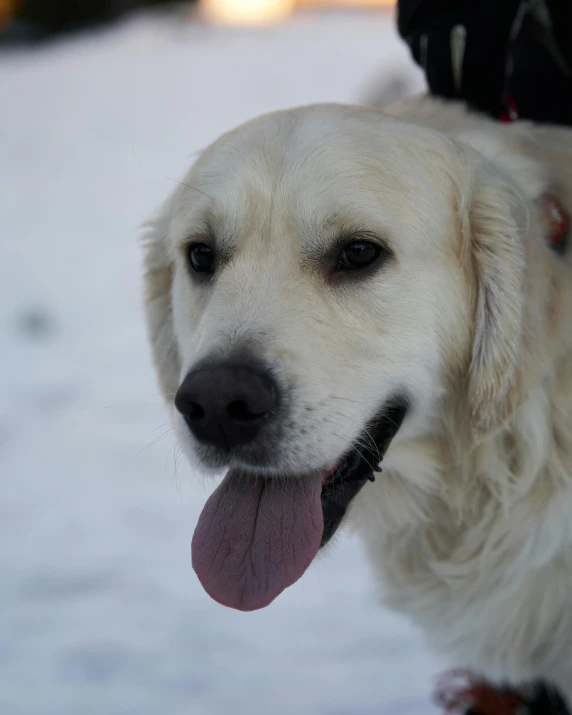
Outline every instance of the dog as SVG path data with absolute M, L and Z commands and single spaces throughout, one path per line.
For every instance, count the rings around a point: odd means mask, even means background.
M 488 682 L 514 688 L 543 679 L 572 699 L 572 265 L 566 242 L 568 213 L 572 208 L 572 130 L 523 122 L 502 124 L 473 113 L 460 104 L 418 96 L 385 109 L 330 104 L 304 107 L 264 115 L 229 132 L 209 146 L 150 220 L 145 231 L 145 303 L 149 338 L 161 388 L 170 409 L 177 436 L 191 464 L 203 472 L 227 475 L 205 505 L 192 541 L 192 564 L 208 595 L 227 606 L 243 610 L 262 608 L 297 581 L 340 526 L 357 530 L 363 539 L 384 604 L 414 621 L 436 653 Z

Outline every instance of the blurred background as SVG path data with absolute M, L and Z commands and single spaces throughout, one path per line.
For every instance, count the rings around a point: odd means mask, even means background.
M 176 5 L 140 0 L 0 0 L 0 478 L 0 714 L 5 715 L 416 715 L 434 712 L 428 696 L 437 664 L 409 624 L 381 609 L 358 542 L 347 534 L 300 581 L 263 612 L 236 613 L 211 602 L 198 583 L 190 566 L 190 540 L 199 511 L 214 485 L 198 480 L 179 454 L 151 369 L 141 306 L 139 227 L 197 153 L 220 133 L 258 113 L 304 103 L 332 101 L 380 104 L 423 89 L 423 81 L 396 32 L 393 4 L 379 0 L 200 0 Z

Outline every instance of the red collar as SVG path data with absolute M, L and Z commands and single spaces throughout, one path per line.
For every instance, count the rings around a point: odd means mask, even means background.
M 543 219 L 547 228 L 547 242 L 552 249 L 559 253 L 563 253 L 567 245 L 570 232 L 570 218 L 564 207 L 558 198 L 554 194 L 545 193 L 540 200 L 540 205 Z
M 524 700 L 518 693 L 505 689 L 497 689 L 490 685 L 476 680 L 468 671 L 454 670 L 444 674 L 438 682 L 435 697 L 435 703 L 443 709 L 444 715 L 460 715 L 470 710 L 483 715 L 518 715 L 525 710 L 526 704 Z
M 560 201 L 555 195 L 547 193 L 541 197 L 541 209 L 543 217 L 547 227 L 547 242 L 552 249 L 559 253 L 563 253 L 566 248 L 570 231 L 570 219 L 569 215 Z M 505 94 L 503 98 L 504 108 L 499 117 L 500 121 L 507 123 L 516 121 L 520 119 L 518 108 L 515 101 L 511 95 Z

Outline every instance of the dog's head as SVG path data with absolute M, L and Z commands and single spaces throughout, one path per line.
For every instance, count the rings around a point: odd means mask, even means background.
M 516 365 L 522 333 L 524 251 L 519 231 L 523 223 L 519 201 L 509 183 L 490 169 L 474 154 L 438 133 L 408 125 L 371 109 L 322 105 L 268 115 L 228 133 L 205 151 L 151 223 L 146 246 L 147 315 L 152 346 L 163 392 L 172 406 L 177 433 L 190 460 L 203 469 L 231 468 L 205 509 L 193 542 L 194 565 L 206 589 L 220 602 L 246 609 L 262 607 L 303 573 L 321 544 L 333 533 L 352 497 L 373 474 L 392 438 L 405 439 L 429 430 L 448 395 L 459 394 L 479 431 L 493 429 L 514 410 Z

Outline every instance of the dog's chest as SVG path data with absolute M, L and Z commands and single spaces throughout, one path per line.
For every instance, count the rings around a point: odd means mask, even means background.
M 518 683 L 540 677 L 550 677 L 562 669 L 572 671 L 572 547 L 564 548 L 568 533 L 523 522 L 519 514 L 515 521 L 492 514 L 472 523 L 455 523 L 454 517 L 437 499 L 434 513 L 428 512 L 418 503 L 414 509 L 414 496 L 405 490 L 398 500 L 386 490 L 378 498 L 360 504 L 360 526 L 385 605 L 406 615 L 424 632 L 430 646 L 444 656 L 453 666 L 466 667 L 495 681 L 501 678 Z M 384 512 L 391 496 L 393 504 L 390 518 Z

